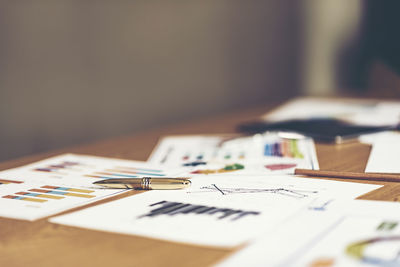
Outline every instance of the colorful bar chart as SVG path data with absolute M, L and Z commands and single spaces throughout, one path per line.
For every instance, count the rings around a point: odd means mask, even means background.
M 291 158 L 300 158 L 300 159 L 304 158 L 304 156 L 299 150 L 298 145 L 298 141 L 293 139 L 285 139 L 279 142 L 270 143 L 266 143 L 264 147 L 264 156 L 288 157 Z
M 92 198 L 97 196 L 93 195 L 89 194 L 96 192 L 92 190 L 74 188 L 53 186 L 49 185 L 46 185 L 39 188 L 28 189 L 27 191 L 22 191 L 14 193 L 11 195 L 2 196 L 2 198 L 17 200 L 21 200 L 28 201 L 43 203 L 49 200 L 61 200 L 67 197 Z

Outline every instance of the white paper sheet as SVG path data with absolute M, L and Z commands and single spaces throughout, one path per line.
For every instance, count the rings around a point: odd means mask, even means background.
M 272 233 L 268 233 L 261 236 L 253 243 L 219 263 L 217 267 L 256 266 L 398 266 L 399 262 L 398 253 L 400 249 L 400 203 L 357 200 L 353 201 L 340 201 L 323 211 L 309 210 L 303 212 L 291 221 L 287 221 Z M 383 238 L 374 242 L 367 242 L 376 238 Z M 364 246 L 359 242 L 367 241 Z M 395 240 L 389 240 L 396 236 Z
M 199 245 L 229 247 L 236 246 L 251 239 L 265 231 L 269 231 L 291 216 L 303 209 L 314 208 L 317 202 L 330 201 L 335 198 L 346 199 L 351 199 L 381 186 L 311 179 L 293 178 L 289 176 L 281 175 L 279 176 L 199 176 L 192 179 L 192 186 L 186 190 L 172 191 L 153 191 L 129 197 L 66 215 L 53 218 L 49 221 L 56 223 L 98 230 L 137 235 L 141 235 L 154 238 Z
M 391 136 L 393 133 L 393 131 L 384 131 L 382 132 L 378 132 L 374 133 L 366 134 L 359 136 L 358 141 L 361 143 L 372 145 L 378 140 L 381 138 L 385 138 L 387 136 Z
M 319 169 L 314 143 L 311 139 L 307 138 L 301 139 L 284 139 L 275 134 L 260 134 L 250 137 L 244 137 L 222 142 L 225 138 L 216 136 L 173 136 L 163 138 L 154 150 L 148 162 L 162 164 L 166 166 L 183 167 L 187 169 L 190 174 L 235 174 L 242 175 L 255 174 L 294 173 L 294 168 L 315 169 Z
M 374 142 L 366 167 L 365 172 L 386 173 L 400 173 L 400 161 L 398 157 L 398 151 L 400 151 L 400 133 L 396 132 L 388 132 L 378 136 Z
M 16 168 L 0 172 L 0 216 L 11 218 L 29 220 L 33 220 L 41 218 L 108 197 L 124 192 L 126 190 L 110 189 L 106 189 L 92 184 L 93 182 L 108 178 L 122 178 L 126 176 L 145 176 L 162 177 L 169 174 L 177 174 L 173 171 L 168 172 L 156 166 L 143 162 L 69 154 L 54 157 L 31 164 Z
M 264 120 L 275 121 L 294 119 L 325 118 L 333 118 L 345 120 L 354 124 L 375 126 L 396 125 L 400 122 L 400 102 L 392 101 L 359 100 L 349 99 L 334 99 L 307 97 L 301 97 L 288 102 L 279 108 L 272 112 L 270 112 L 263 116 Z

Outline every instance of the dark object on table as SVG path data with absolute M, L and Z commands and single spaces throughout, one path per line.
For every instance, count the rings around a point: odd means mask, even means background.
M 356 125 L 348 123 L 347 122 L 335 119 L 327 119 L 304 119 L 288 120 L 277 122 L 259 121 L 246 123 L 238 126 L 238 130 L 243 133 L 250 134 L 260 133 L 268 131 L 274 131 L 295 132 L 315 139 L 316 141 L 334 143 L 341 143 L 353 140 L 359 136 L 365 134 L 387 130 L 393 130 L 397 129 L 397 126 L 389 125 L 391 126 L 378 126 Z

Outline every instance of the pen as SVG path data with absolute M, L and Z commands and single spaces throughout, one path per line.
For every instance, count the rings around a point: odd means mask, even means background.
M 129 179 L 131 178 L 119 179 L 108 179 L 95 182 L 93 184 L 99 185 L 110 188 L 119 189 L 124 189 L 149 190 L 155 189 L 159 190 L 163 190 L 170 189 L 168 190 L 177 189 L 183 189 L 189 187 L 192 182 L 186 178 L 157 178 L 145 177 L 143 178 L 135 178 Z
M 360 173 L 350 172 L 328 171 L 317 170 L 301 169 L 295 169 L 295 174 L 297 175 L 301 175 L 318 177 L 333 178 L 354 179 L 374 181 L 395 182 L 400 182 L 400 175 L 398 174 L 375 173 Z

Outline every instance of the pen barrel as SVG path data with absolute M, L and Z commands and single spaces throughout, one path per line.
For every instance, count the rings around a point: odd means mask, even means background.
M 94 182 L 94 184 L 99 185 L 110 188 L 119 189 L 125 189 L 148 190 L 155 189 L 160 190 L 183 189 L 189 187 L 191 184 L 190 180 L 183 178 L 159 178 L 145 177 L 143 178 L 136 178 L 108 179 L 100 181 Z
M 148 190 L 151 189 L 162 190 L 183 189 L 189 186 L 190 186 L 190 180 L 184 179 L 175 179 L 155 178 L 143 178 L 142 181 L 142 189 Z

